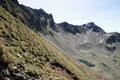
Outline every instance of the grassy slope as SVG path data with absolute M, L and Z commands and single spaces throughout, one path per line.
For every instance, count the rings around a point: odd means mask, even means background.
M 0 56 L 0 60 L 3 62 L 7 63 L 8 65 L 9 70 L 13 72 L 17 68 L 22 74 L 26 74 L 35 78 L 41 78 L 45 80 L 46 79 L 51 78 L 52 80 L 61 79 L 59 80 L 66 79 L 76 79 L 81 80 L 79 79 L 86 80 L 91 80 L 91 77 L 86 74 L 85 70 L 81 67 L 79 67 L 73 63 L 70 59 L 66 58 L 62 53 L 47 43 L 45 39 L 38 35 L 28 28 L 18 20 L 16 19 L 12 16 L 4 9 L 1 6 L 0 9 L 0 50 L 2 54 Z M 2 65 L 0 66 L 4 66 L 6 65 Z

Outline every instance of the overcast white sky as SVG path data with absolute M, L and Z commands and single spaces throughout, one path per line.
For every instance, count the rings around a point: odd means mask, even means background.
M 51 13 L 52 13 L 54 18 L 55 22 L 59 23 L 64 21 L 68 22 L 72 24 L 79 25 L 90 22 L 95 22 L 95 23 L 106 31 L 109 32 L 120 32 L 120 0 L 33 0 L 35 1 L 31 0 L 18 0 L 20 3 L 30 7 L 39 9 L 40 8 L 44 9 L 46 12 Z

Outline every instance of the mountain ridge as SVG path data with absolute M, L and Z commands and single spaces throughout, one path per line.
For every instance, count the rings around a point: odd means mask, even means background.
M 58 25 L 63 26 L 63 28 L 66 32 L 70 32 L 71 31 L 71 32 L 73 32 L 73 33 L 81 33 L 82 31 L 79 30 L 83 30 L 86 31 L 86 30 L 89 30 L 92 29 L 93 32 L 98 32 L 98 33 L 101 32 L 101 33 L 106 33 L 103 29 L 96 25 L 94 22 L 90 22 L 86 24 L 83 24 L 83 25 L 73 25 L 66 22 L 60 23 Z M 68 30 L 70 30 L 70 31 L 66 31 L 67 29 L 66 28 L 68 28 Z M 72 27 L 71 29 L 70 27 Z M 75 29 L 76 29 L 76 30 Z M 73 30 L 73 31 L 72 31 Z M 74 30 L 75 30 L 75 31 Z
M 89 65 L 94 65 L 94 67 L 92 67 L 92 69 L 98 72 L 106 77 L 106 79 L 110 80 L 114 79 L 119 80 L 119 69 L 120 62 L 119 59 L 120 57 L 119 52 L 120 42 L 119 33 L 108 33 L 94 23 L 92 22 L 86 24 L 80 25 L 73 25 L 66 22 L 60 23 L 57 24 L 54 20 L 53 16 L 52 15 L 47 13 L 42 9 L 33 9 L 29 7 L 19 4 L 17 0 L 0 0 L 0 6 L 1 6 L 7 10 L 10 14 L 22 22 L 25 26 L 29 28 L 40 36 L 43 35 L 43 37 L 59 48 L 61 49 L 61 51 L 65 52 L 65 55 L 67 55 L 74 59 L 79 63 L 82 63 L 80 62 L 81 60 L 88 69 L 89 67 Z M 5 20 L 7 19 L 2 16 L 0 16 L 0 17 Z M 56 64 L 53 66 L 56 67 Z M 57 65 L 61 66 L 58 64 L 57 64 Z M 62 68 L 64 67 L 59 67 Z M 91 69 L 91 67 L 89 68 Z M 113 64 L 115 65 L 112 65 Z
M 29 7 L 25 6 L 21 4 L 19 4 L 18 0 L 13 0 L 11 3 L 11 0 L 10 1 L 6 0 L 1 0 L 0 2 L 2 6 L 10 12 L 12 12 L 10 13 L 20 19 L 23 23 L 28 25 L 30 27 L 34 27 L 31 29 L 35 29 L 37 32 L 37 30 L 40 31 L 45 28 L 46 30 L 46 26 L 50 26 L 54 31 L 58 32 L 56 25 L 58 25 L 65 23 L 63 22 L 61 23 L 56 23 L 53 18 L 53 15 L 51 13 L 49 14 L 45 12 L 42 8 L 38 9 L 33 9 Z M 81 25 L 76 25 L 70 24 L 67 22 L 65 22 L 66 23 L 67 23 L 71 26 L 81 26 L 79 27 L 83 26 L 81 27 L 86 28 L 89 30 L 89 29 L 93 29 L 93 31 L 97 32 L 102 31 L 102 33 L 108 33 L 106 32 L 101 28 L 94 23 L 95 22 L 91 22 Z M 19 10 L 20 7 L 20 11 L 17 12 L 16 8 L 17 9 Z M 11 4 L 12 2 L 16 5 Z M 5 4 L 9 3 L 9 5 L 7 5 Z M 17 15 L 20 13 L 22 15 Z M 33 14 L 37 14 L 33 16 L 32 16 Z M 39 17 L 37 18 L 37 20 L 35 16 Z M 38 18 L 42 18 L 42 20 L 40 19 Z M 32 17 L 31 18 L 31 19 L 28 18 Z M 11 7 L 14 6 L 13 8 Z M 25 16 L 28 15 L 30 16 Z M 9 6 L 9 9 L 8 7 Z

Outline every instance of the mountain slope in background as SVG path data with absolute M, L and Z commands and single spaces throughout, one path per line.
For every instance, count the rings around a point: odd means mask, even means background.
M 57 45 L 60 49 L 64 51 L 73 58 L 80 63 L 82 63 L 89 68 L 98 72 L 105 76 L 108 80 L 119 80 L 120 76 L 120 43 L 119 39 L 120 37 L 120 33 L 115 32 L 111 33 L 107 33 L 102 29 L 98 26 L 92 22 L 80 26 L 76 25 L 73 25 L 66 22 L 62 22 L 64 23 L 57 24 L 57 26 L 58 32 L 54 32 L 52 29 L 51 32 L 53 32 L 54 36 L 48 35 L 46 35 L 46 38 Z
M 94 23 L 92 22 L 85 24 L 78 26 L 80 25 L 73 25 L 66 22 L 60 23 L 59 24 L 55 23 L 53 18 L 52 14 L 48 14 L 42 9 L 33 9 L 29 7 L 19 4 L 17 0 L 0 0 L 0 5 L 5 9 L 13 16 L 19 20 L 26 26 L 35 32 L 39 34 L 40 37 L 44 37 L 46 41 L 47 41 L 53 45 L 58 49 L 63 52 L 68 56 L 74 59 L 79 63 L 77 64 L 81 63 L 87 67 L 89 69 L 95 70 L 96 71 L 102 75 L 103 75 L 109 80 L 119 80 L 120 76 L 120 33 L 115 32 L 111 33 L 108 33 L 106 32 Z M 86 76 L 85 77 L 83 77 L 83 79 L 86 77 L 87 79 L 89 78 L 85 75 L 87 74 L 82 74 Z M 1 18 L 6 20 L 2 14 Z M 43 43 L 43 45 L 47 45 L 45 44 Z M 22 33 L 22 32 L 23 31 L 19 32 Z M 25 37 L 24 35 L 23 39 Z M 50 45 L 49 49 L 51 47 Z M 79 72 L 76 73 L 79 74 Z

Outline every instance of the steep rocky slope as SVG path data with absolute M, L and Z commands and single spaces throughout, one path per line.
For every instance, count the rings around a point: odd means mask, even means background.
M 55 31 L 54 27 L 55 29 L 55 24 L 53 19 L 52 14 L 48 14 L 42 9 L 40 9 L 36 10 L 38 9 L 33 9 L 29 7 L 27 7 L 23 5 L 19 4 L 20 3 L 16 0 L 0 0 L 0 5 L 10 12 L 13 16 L 19 19 L 26 25 L 32 29 L 34 30 L 41 31 L 45 30 L 46 29 L 48 25 L 54 29 Z
M 81 67 L 75 64 L 72 60 L 68 58 L 61 52 L 59 50 L 52 46 L 43 38 L 41 34 L 39 34 L 39 35 L 31 30 L 26 26 L 19 20 L 14 17 L 8 12 L 3 8 L 0 5 L 0 80 L 37 80 L 35 79 L 44 80 L 92 80 L 93 78 L 87 74 L 83 67 L 81 65 Z
M 120 33 L 112 32 L 114 33 L 108 33 L 106 32 L 94 23 L 92 22 L 86 24 L 80 25 L 73 25 L 66 22 L 60 23 L 59 24 L 55 23 L 53 18 L 52 14 L 48 14 L 42 9 L 33 9 L 29 7 L 25 6 L 21 4 L 16 0 L 0 0 L 0 6 L 1 6 L 5 9 L 13 16 L 23 23 L 25 26 L 29 28 L 33 31 L 37 33 L 40 37 L 45 37 L 49 43 L 53 45 L 58 49 L 63 52 L 70 57 L 81 63 L 87 67 L 100 73 L 110 80 L 119 80 L 120 76 Z M 2 19 L 6 20 L 2 15 L 1 18 Z M 63 70 L 61 71 L 57 73 L 60 73 L 65 71 Z M 55 70 L 59 70 L 59 68 L 55 68 Z M 41 32 L 44 35 L 42 36 L 41 36 Z M 35 38 L 33 37 L 31 38 L 33 38 L 30 42 Z M 23 31 L 19 32 L 22 33 Z M 30 44 L 33 45 L 34 47 L 34 44 Z M 70 69 L 73 71 L 75 70 Z M 11 41 L 12 40 L 8 41 L 11 42 Z M 67 76 L 69 76 L 68 73 Z M 16 41 L 15 44 L 16 46 Z

